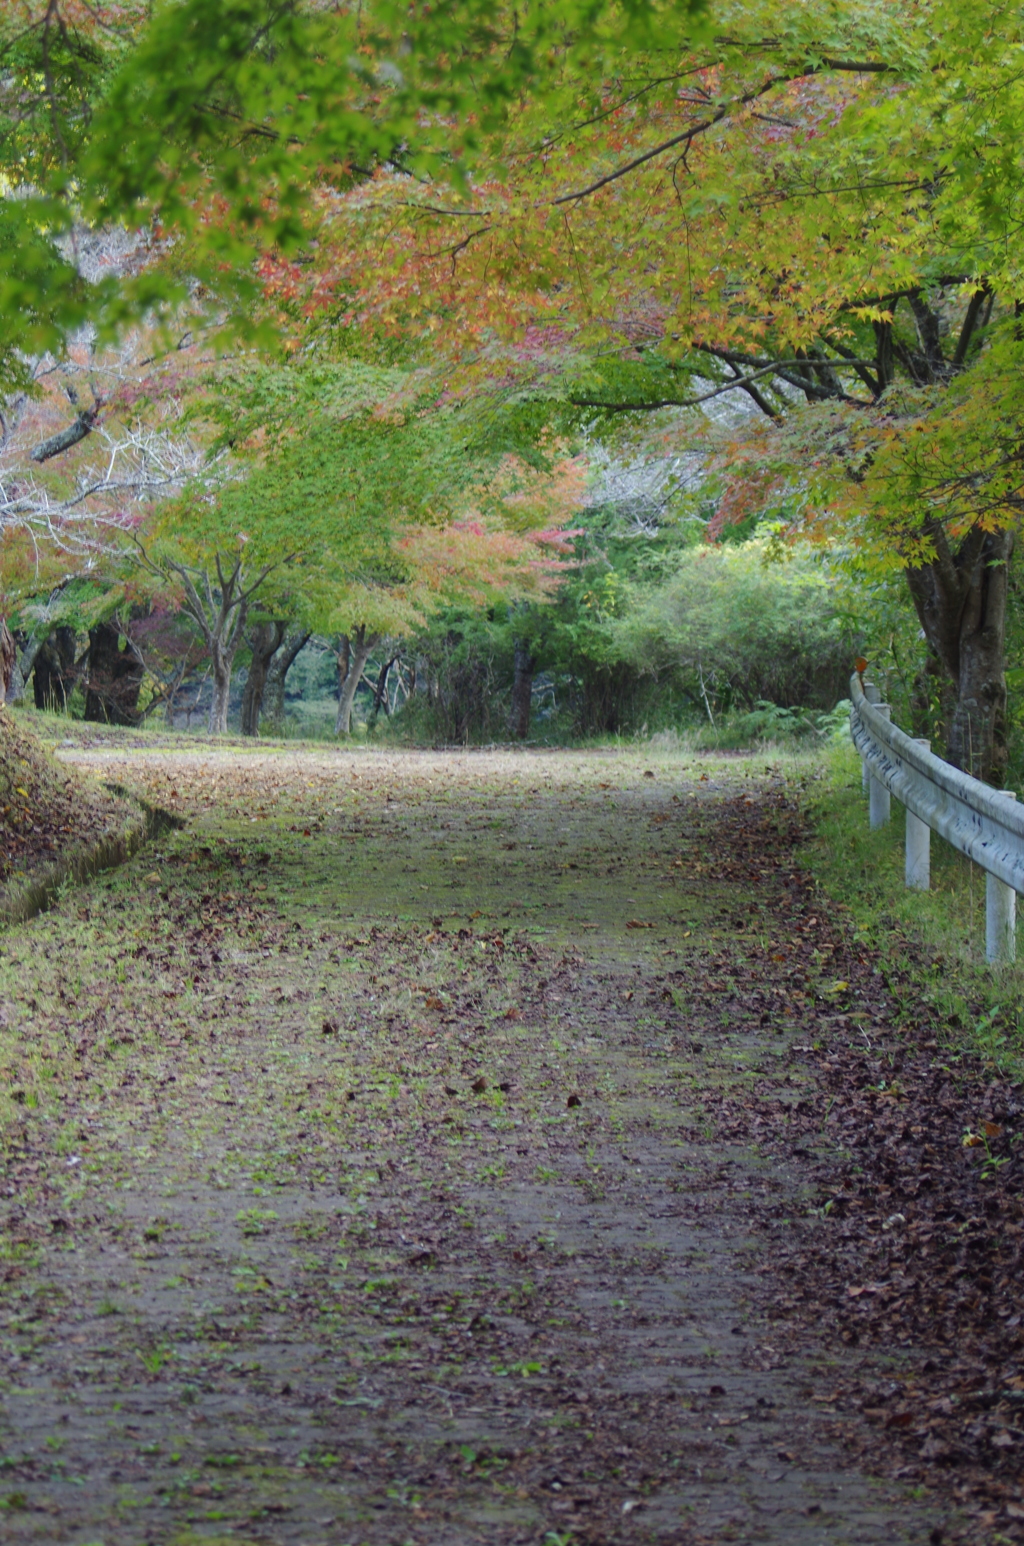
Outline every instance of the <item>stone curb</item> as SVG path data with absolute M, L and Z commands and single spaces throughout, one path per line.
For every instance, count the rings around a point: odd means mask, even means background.
M 0 889 L 0 930 L 27 921 L 50 906 L 67 886 L 83 884 L 100 873 L 124 864 L 149 841 L 164 832 L 184 826 L 183 820 L 173 814 L 131 795 L 119 785 L 107 785 L 113 793 L 132 800 L 139 810 L 122 829 L 106 833 L 89 847 L 46 866 L 34 876 Z

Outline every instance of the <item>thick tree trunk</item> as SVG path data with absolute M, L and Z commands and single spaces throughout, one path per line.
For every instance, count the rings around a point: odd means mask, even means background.
M 338 715 L 340 718 L 340 708 L 344 687 L 348 677 L 351 663 L 351 640 L 348 634 L 342 634 L 339 639 L 336 651 L 336 664 L 337 670 L 339 706 Z M 335 733 L 337 734 L 339 729 L 338 720 L 336 719 Z
M 75 632 L 71 627 L 61 626 L 54 630 L 42 644 L 35 657 L 33 669 L 33 691 L 36 708 L 40 710 L 65 711 L 76 681 L 75 662 Z
M 8 691 L 11 685 L 16 662 L 16 648 L 14 639 L 9 630 L 5 619 L 0 618 L 0 703 L 6 701 Z
M 937 553 L 933 562 L 907 571 L 909 588 L 929 646 L 949 680 L 955 693 L 946 729 L 946 756 L 950 762 L 984 781 L 1001 787 L 1007 766 L 1005 644 L 1009 560 L 1013 550 L 1013 535 L 1010 531 L 985 532 L 975 527 L 953 553 L 940 526 L 928 532 Z
M 264 697 L 266 716 L 271 723 L 278 727 L 283 723 L 285 709 L 285 688 L 287 675 L 298 655 L 308 642 L 311 636 L 310 632 L 296 632 L 286 637 L 270 666 Z
M 220 642 L 215 642 L 211 651 L 211 669 L 213 688 L 209 722 L 209 731 L 212 736 L 227 733 L 232 670 L 234 651 L 228 652 Z
M 516 638 L 514 645 L 514 672 L 511 711 L 509 725 L 510 732 L 516 739 L 525 740 L 529 737 L 531 717 L 533 680 L 536 669 L 536 659 L 524 642 Z
M 17 658 L 13 681 L 8 690 L 11 696 L 18 695 L 20 677 L 20 691 L 24 691 L 27 685 L 40 649 L 45 641 L 39 634 L 28 638 L 21 634 L 15 634 L 15 644 L 20 652 Z
M 250 637 L 252 656 L 241 703 L 241 733 L 246 736 L 257 736 L 264 695 L 271 661 L 284 640 L 285 626 L 284 621 L 268 621 L 258 625 Z
M 339 664 L 339 699 L 335 727 L 335 735 L 349 735 L 351 731 L 351 718 L 355 695 L 362 677 L 367 661 L 376 641 L 376 636 L 368 635 L 364 624 L 350 635 L 342 636 L 338 654 Z M 342 661 L 346 664 L 345 676 L 341 675 Z
M 84 717 L 86 721 L 132 726 L 139 724 L 138 699 L 144 673 L 143 660 L 135 648 L 128 640 L 124 649 L 119 648 L 122 636 L 117 625 L 108 622 L 91 629 L 88 657 L 88 681 Z

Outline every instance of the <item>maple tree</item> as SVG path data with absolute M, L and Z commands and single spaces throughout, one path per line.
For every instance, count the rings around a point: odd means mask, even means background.
M 25 229 L 37 232 L 60 271 L 55 278 L 39 263 L 35 283 L 0 291 L 0 304 L 42 319 L 11 355 L 27 391 L 60 360 L 79 322 L 90 321 L 90 344 L 113 339 L 126 321 L 178 322 L 186 299 L 190 320 L 222 310 L 224 300 L 259 303 L 240 326 L 250 342 L 272 336 L 260 323 L 268 294 L 278 304 L 272 255 L 253 265 L 253 241 L 282 253 L 311 229 L 304 216 L 319 210 L 333 183 L 350 184 L 354 151 L 393 160 L 425 109 L 463 116 L 471 100 L 477 120 L 499 121 L 519 84 L 547 64 L 547 52 L 574 19 L 538 12 L 505 49 L 509 16 L 497 27 L 486 6 L 472 5 L 412 22 L 399 7 L 380 6 L 371 19 L 243 0 L 165 7 L 26 0 L 0 26 L 0 58 L 7 68 L 0 126 L 0 164 L 5 210 L 17 210 Z M 318 530 L 331 561 L 312 584 L 308 564 L 299 608 L 358 629 L 404 626 L 435 596 L 491 593 L 501 583 L 539 592 L 557 560 L 541 557 L 544 537 L 469 506 L 445 537 L 420 488 L 420 524 L 389 516 L 361 534 Z M 265 474 L 255 471 L 247 512 L 258 518 L 247 553 L 269 551 L 248 578 L 240 553 L 250 535 L 215 541 L 199 507 L 235 518 L 232 500 L 193 501 L 177 552 L 167 538 L 182 503 L 173 504 L 135 535 L 144 563 L 177 583 L 213 653 L 216 723 L 221 725 L 231 664 L 257 588 L 288 558 L 260 500 L 273 494 Z M 94 434 L 113 404 L 97 395 L 88 407 L 67 390 L 74 417 L 34 448 L 36 462 L 60 459 Z M 98 232 L 117 232 L 127 219 L 120 258 L 105 274 L 82 253 Z M 599 43 L 607 6 L 582 5 L 583 38 Z M 80 490 L 64 505 L 43 510 L 61 539 Z M 18 477 L 8 530 L 25 532 L 23 479 Z M 387 61 L 410 48 L 416 64 L 407 87 Z M 640 22 L 651 8 L 641 2 L 617 14 L 616 26 Z M 412 156 L 425 164 L 450 155 L 423 142 Z M 116 407 L 136 393 L 153 401 L 153 388 L 135 383 Z M 53 311 L 56 294 L 78 299 Z M 316 544 L 307 528 L 301 550 Z
M 194 412 L 207 418 L 214 459 L 230 441 L 231 457 L 219 463 L 221 482 L 205 489 L 198 481 L 154 512 L 133 539 L 142 563 L 153 574 L 175 585 L 210 651 L 214 688 L 211 731 L 225 730 L 232 664 L 251 620 L 267 667 L 284 636 L 284 623 L 342 638 L 338 731 L 348 732 L 354 694 L 377 638 L 408 634 L 441 605 L 548 594 L 566 565 L 572 541 L 565 522 L 579 498 L 583 469 L 557 444 L 537 444 L 532 420 L 523 431 L 514 414 L 482 420 L 457 406 L 419 400 L 407 374 L 316 358 L 289 366 L 250 365 L 218 376 L 209 397 Z

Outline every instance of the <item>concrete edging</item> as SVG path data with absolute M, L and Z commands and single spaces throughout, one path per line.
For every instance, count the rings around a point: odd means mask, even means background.
M 185 824 L 181 818 L 128 794 L 121 786 L 108 785 L 119 796 L 131 798 L 140 810 L 122 829 L 106 833 L 94 844 L 48 865 L 35 875 L 0 889 L 0 930 L 26 921 L 49 908 L 67 886 L 85 883 L 104 871 L 119 867 L 135 855 L 147 842 L 166 831 L 181 828 Z

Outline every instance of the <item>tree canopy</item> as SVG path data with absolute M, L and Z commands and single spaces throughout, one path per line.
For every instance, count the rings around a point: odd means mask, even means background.
M 528 428 L 510 453 L 534 466 L 543 436 L 688 436 L 686 409 L 743 400 L 705 443 L 707 472 L 719 492 L 713 527 L 785 501 L 792 527 L 851 554 L 874 574 L 901 570 L 945 685 L 949 755 L 998 780 L 1003 765 L 1005 585 L 1020 497 L 1020 8 L 987 2 L 580 0 L 410 9 L 382 0 L 348 11 L 284 0 L 185 0 L 155 8 L 26 2 L 0 32 L 0 55 L 9 66 L 0 127 L 4 217 L 49 249 L 47 262 L 23 264 L 2 295 L 21 318 L 11 334 L 8 381 L 30 385 L 29 351 L 50 349 L 88 310 L 102 340 L 139 318 L 272 353 L 250 408 L 274 435 L 299 359 L 310 380 L 344 362 L 350 384 L 404 372 L 397 416 L 347 420 L 351 584 L 389 585 L 413 551 L 429 566 L 438 542 L 396 546 L 390 516 L 360 504 L 360 468 L 380 459 L 384 504 L 452 509 L 452 469 L 466 464 L 436 449 L 457 423 L 456 404 L 481 419 Z M 316 508 L 326 522 L 332 396 L 344 372 L 305 398 L 317 418 L 277 462 L 217 498 L 216 509 Z M 78 233 L 126 229 L 119 258 L 85 281 Z M 406 450 L 432 494 L 387 482 Z

